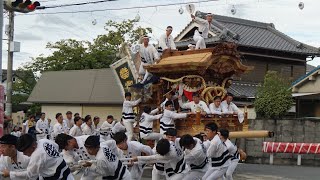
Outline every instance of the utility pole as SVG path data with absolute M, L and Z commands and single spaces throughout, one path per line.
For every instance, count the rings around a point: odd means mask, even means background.
M 9 19 L 8 38 L 8 54 L 7 73 L 7 80 L 6 99 L 6 115 L 10 117 L 12 117 L 12 86 L 13 84 L 12 79 L 13 61 L 13 47 L 14 29 L 14 11 L 9 11 Z
M 0 45 L 0 81 L 1 83 L 3 78 L 2 75 L 2 45 L 3 33 L 2 28 L 3 30 L 3 8 L 4 10 L 3 2 L 4 4 L 3 0 L 0 0 L 0 30 L 1 28 L 0 35 L 1 42 Z
M 3 27 L 3 8 L 4 10 L 3 2 L 4 4 L 3 0 L 0 0 L 0 33 L 0 42 L 1 40 L 0 47 L 0 81 L 2 84 L 2 51 Z M 3 126 L 4 124 L 4 107 L 4 103 L 3 92 L 2 93 L 0 92 L 0 124 L 0 137 L 2 137 L 4 132 Z M 4 86 L 0 87 L 0 91 L 2 90 L 3 91 L 3 87 Z

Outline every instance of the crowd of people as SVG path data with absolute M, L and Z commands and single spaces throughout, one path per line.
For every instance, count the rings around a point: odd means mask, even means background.
M 125 92 L 122 113 L 121 121 L 116 121 L 112 115 L 107 116 L 106 121 L 100 122 L 100 117 L 88 115 L 81 117 L 79 113 L 66 112 L 65 119 L 62 113 L 56 113 L 56 124 L 46 117 L 44 111 L 36 122 L 36 116 L 29 116 L 28 120 L 24 122 L 21 128 L 15 127 L 13 132 L 0 138 L 0 172 L 3 178 L 8 178 L 16 180 L 22 179 L 65 180 L 81 179 L 134 180 L 141 180 L 144 169 L 148 164 L 152 166 L 152 179 L 157 180 L 165 178 L 171 180 L 195 180 L 202 179 L 206 180 L 225 179 L 232 179 L 232 175 L 239 160 L 239 153 L 237 147 L 228 139 L 229 131 L 225 129 L 219 129 L 216 123 L 205 124 L 205 133 L 201 133 L 193 137 L 189 133 L 177 138 L 175 126 L 175 121 L 199 113 L 203 116 L 237 115 L 241 124 L 243 114 L 232 101 L 233 95 L 228 93 L 224 102 L 218 95 L 210 105 L 200 100 L 199 93 L 193 93 L 191 102 L 183 102 L 181 97 L 172 89 L 165 93 L 165 100 L 155 108 L 146 105 L 142 109 L 141 114 L 138 119 L 133 108 L 143 102 L 143 97 L 132 101 L 131 92 Z M 144 69 L 144 65 L 152 64 L 159 60 L 159 53 L 149 42 L 148 36 L 144 36 L 139 52 L 141 57 L 141 65 L 138 73 L 142 76 L 140 84 L 145 84 L 152 75 Z M 189 50 L 205 48 L 204 38 L 207 38 L 211 27 L 212 15 L 207 13 L 206 20 L 193 16 L 190 17 L 201 26 L 195 31 L 194 38 L 196 45 L 189 44 Z M 175 50 L 176 48 L 171 35 L 172 27 L 168 26 L 165 34 L 159 39 L 159 45 L 162 50 L 170 49 Z M 144 140 L 149 141 L 155 141 L 154 149 L 147 145 L 143 144 Z M 160 120 L 160 130 L 153 130 L 155 120 Z M 134 126 L 139 123 L 139 134 L 134 133 Z
M 0 169 L 2 176 L 12 179 L 97 179 L 132 179 L 137 180 L 141 179 L 146 164 L 153 164 L 152 179 L 188 179 L 192 180 L 201 179 L 216 179 L 221 178 L 232 179 L 232 174 L 239 160 L 238 148 L 228 139 L 228 130 L 222 129 L 218 130 L 218 126 L 214 122 L 205 126 L 206 133 L 193 136 L 186 134 L 178 138 L 174 121 L 186 117 L 199 111 L 204 115 L 238 114 L 239 109 L 232 103 L 232 95 L 228 94 L 226 100 L 222 102 L 220 97 L 216 97 L 213 103 L 208 106 L 205 102 L 201 101 L 197 93 L 193 93 L 193 101 L 185 103 L 171 91 L 166 94 L 164 102 L 154 109 L 145 105 L 139 119 L 139 135 L 135 134 L 133 128 L 137 118 L 133 108 L 141 103 L 142 99 L 133 100 L 130 92 L 125 93 L 125 99 L 123 103 L 122 118 L 118 123 L 110 114 L 103 123 L 98 116 L 92 118 L 89 114 L 82 118 L 77 113 L 67 112 L 64 119 L 62 113 L 56 113 L 56 122 L 52 127 L 51 120 L 46 118 L 46 113 L 41 113 L 40 119 L 36 121 L 34 116 L 30 116 L 24 124 L 20 133 L 15 129 L 12 134 L 7 134 L 0 138 Z M 143 140 L 155 140 L 155 145 L 153 149 L 149 145 L 142 144 Z M 154 131 L 153 126 L 154 121 L 160 119 L 160 131 Z M 175 108 L 178 103 L 180 109 L 189 109 L 189 112 L 176 112 Z
M 139 69 L 139 75 L 141 78 L 140 84 L 147 84 L 152 74 L 147 71 L 144 66 L 153 64 L 157 63 L 160 59 L 162 52 L 168 50 L 173 51 L 177 50 L 175 44 L 174 39 L 171 34 L 173 30 L 173 26 L 167 26 L 166 31 L 164 34 L 160 36 L 158 40 L 159 44 L 158 45 L 158 49 L 155 48 L 155 46 L 149 43 L 149 36 L 147 35 L 143 36 L 141 45 L 139 43 L 139 54 L 141 58 L 141 63 Z M 193 39 L 195 42 L 195 44 L 189 44 L 187 50 L 206 49 L 205 38 L 209 37 L 210 32 L 212 32 L 212 24 L 213 16 L 210 12 L 206 15 L 206 19 L 204 19 L 191 15 L 191 19 L 200 26 L 194 31 Z

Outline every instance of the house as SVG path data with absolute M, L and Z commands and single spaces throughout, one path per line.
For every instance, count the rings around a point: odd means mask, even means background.
M 295 96 L 296 102 L 296 112 L 297 112 L 296 116 L 299 117 L 320 117 L 320 66 L 318 66 L 307 74 L 303 76 L 302 76 L 294 82 L 292 84 L 292 94 L 294 98 Z
M 2 80 L 1 85 L 5 86 L 4 87 L 4 91 L 6 95 L 7 83 L 7 71 L 6 69 L 2 69 Z M 19 74 L 18 76 L 15 70 L 13 70 L 12 73 L 12 81 L 13 83 L 19 78 Z
M 20 125 L 25 117 L 24 113 L 20 113 L 27 110 L 29 108 L 29 104 L 25 103 L 15 104 L 14 102 L 19 99 L 20 100 L 25 94 L 18 92 L 13 91 L 12 93 L 13 95 L 12 99 L 13 103 L 12 110 L 12 114 L 13 124 L 16 125 Z M 12 79 L 13 85 L 18 82 L 21 81 L 28 81 L 27 83 L 31 84 L 35 82 L 35 78 L 31 72 L 32 76 L 30 76 L 30 74 L 28 72 L 24 71 L 13 70 L 12 73 Z M 7 80 L 7 71 L 6 69 L 2 69 L 2 80 L 1 84 L 4 88 L 4 100 L 6 100 Z M 6 107 L 4 104 L 4 108 Z M 3 102 L 6 103 L 6 101 Z
M 29 97 L 28 102 L 37 103 L 41 103 L 41 110 L 46 113 L 48 118 L 55 120 L 55 113 L 61 112 L 64 116 L 67 111 L 71 111 L 74 113 L 79 113 L 81 117 L 89 114 L 93 116 L 99 116 L 102 120 L 106 119 L 107 115 L 113 115 L 116 119 L 120 120 L 121 116 L 123 98 L 120 89 L 112 72 L 111 69 L 91 69 L 87 70 L 80 70 L 58 71 L 44 72 Z
M 318 68 L 312 65 L 308 64 L 306 66 L 306 74 L 307 74 L 313 70 L 313 69 Z
M 249 73 L 245 74 L 240 77 L 233 77 L 234 82 L 229 91 L 235 94 L 236 99 L 242 99 L 246 101 L 251 101 L 255 96 L 257 88 L 261 82 L 263 82 L 266 72 L 270 70 L 279 72 L 282 76 L 287 77 L 291 82 L 306 74 L 306 58 L 313 58 L 320 55 L 320 49 L 315 47 L 310 46 L 293 39 L 276 29 L 274 24 L 254 21 L 231 17 L 217 15 L 213 15 L 213 21 L 211 25 L 212 29 L 209 34 L 209 38 L 205 39 L 207 47 L 212 47 L 222 41 L 234 42 L 238 44 L 238 49 L 242 56 L 242 64 L 249 66 L 255 66 L 254 70 Z M 200 25 L 193 21 L 192 20 L 175 38 L 176 45 L 179 50 L 186 50 L 189 43 L 195 43 L 192 38 L 194 30 Z M 196 12 L 196 16 L 203 18 L 207 13 L 200 12 Z
M 282 75 L 293 81 L 306 73 L 306 59 L 320 56 L 320 49 L 300 42 L 293 39 L 276 29 L 273 23 L 266 23 L 218 15 L 214 15 L 214 19 L 211 25 L 213 30 L 210 32 L 210 36 L 205 40 L 208 47 L 212 47 L 221 41 L 234 42 L 238 45 L 238 49 L 242 57 L 242 64 L 249 66 L 255 66 L 254 70 L 239 77 L 233 76 L 233 85 L 227 90 L 236 96 L 235 100 L 241 104 L 248 106 L 252 105 L 257 89 L 263 81 L 266 72 L 270 70 L 279 72 Z M 27 101 L 42 104 L 42 111 L 46 112 L 50 118 L 54 119 L 55 113 L 70 110 L 73 112 L 79 112 L 82 116 L 86 114 L 92 114 L 99 115 L 103 117 L 109 114 L 114 114 L 119 120 L 121 113 L 122 95 L 124 87 L 131 84 L 130 74 L 127 70 L 123 72 L 130 81 L 125 78 L 121 81 L 122 85 L 119 87 L 119 79 L 116 79 L 115 74 L 109 69 L 102 69 L 98 70 L 62 71 L 44 73 Z M 186 50 L 189 43 L 195 43 L 192 39 L 194 30 L 200 25 L 192 21 L 175 37 L 176 46 L 180 50 Z M 140 58 L 135 54 L 130 57 L 133 63 L 127 64 L 133 67 L 132 75 L 135 75 L 139 66 Z M 203 18 L 206 13 L 198 12 L 195 15 Z M 115 67 L 125 70 L 127 69 L 121 65 Z

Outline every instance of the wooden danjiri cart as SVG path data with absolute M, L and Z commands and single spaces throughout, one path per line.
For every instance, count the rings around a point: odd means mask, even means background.
M 227 93 L 227 89 L 232 83 L 232 76 L 241 76 L 241 74 L 250 72 L 254 67 L 250 66 L 246 66 L 241 63 L 241 57 L 237 49 L 237 44 L 224 42 L 218 43 L 215 47 L 205 49 L 185 51 L 164 51 L 159 62 L 152 65 L 145 66 L 145 69 L 154 75 L 160 78 L 158 82 L 145 86 L 143 93 L 145 97 L 145 101 L 140 104 L 137 111 L 140 115 L 144 106 L 148 105 L 155 108 L 161 104 L 165 98 L 165 92 L 171 89 L 176 89 L 177 94 L 185 96 L 185 100 L 191 99 L 190 93 L 198 92 L 202 100 L 208 104 L 212 103 L 215 96 L 220 96 L 223 100 Z M 273 136 L 271 132 L 262 130 L 257 131 L 253 130 L 249 130 L 248 116 L 246 106 L 244 109 L 244 119 L 243 123 L 239 123 L 237 115 L 229 115 L 219 116 L 215 115 L 201 116 L 195 116 L 184 119 L 176 120 L 176 127 L 178 131 L 178 135 L 189 134 L 194 135 L 204 131 L 205 124 L 211 122 L 216 122 L 220 128 L 225 128 L 229 130 L 231 138 L 260 138 Z M 154 124 L 154 131 L 159 131 L 159 122 Z M 133 64 L 139 68 L 139 56 Z M 131 88 L 130 91 L 136 91 Z

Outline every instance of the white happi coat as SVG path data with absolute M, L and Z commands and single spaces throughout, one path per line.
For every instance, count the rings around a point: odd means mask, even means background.
M 171 48 L 173 50 L 177 49 L 176 48 L 176 46 L 173 39 L 172 35 L 167 36 L 167 34 L 164 34 L 160 36 L 159 41 L 159 45 L 162 49 L 163 50 Z
M 95 159 L 94 156 L 89 155 L 89 154 L 86 149 L 84 145 L 86 140 L 89 136 L 87 135 L 83 135 L 81 136 L 73 137 L 75 138 L 79 148 L 67 151 L 66 150 L 62 150 L 62 154 L 64 158 L 68 164 L 71 163 L 76 163 L 81 160 L 93 160 Z
M 185 109 L 189 109 L 192 111 L 190 112 L 196 113 L 198 109 L 207 113 L 208 114 L 210 114 L 210 111 L 206 103 L 205 102 L 200 100 L 198 104 L 197 104 L 193 101 L 185 103 L 182 103 L 182 100 L 179 100 L 179 104 L 181 108 Z
M 141 60 L 141 64 L 139 70 L 139 74 L 145 74 L 146 72 L 146 71 L 143 66 L 145 65 L 154 64 L 155 61 L 159 59 L 160 59 L 158 52 L 153 45 L 149 44 L 148 45 L 146 48 L 144 45 L 145 44 L 140 44 L 139 55 L 140 53 Z
M 176 95 L 172 96 L 172 97 L 170 101 L 172 102 L 173 106 L 173 110 L 175 110 L 175 105 L 174 100 L 178 98 L 178 97 L 179 96 Z M 170 100 L 166 98 L 160 105 L 160 106 L 164 111 L 165 107 L 165 103 Z
M 117 121 L 113 121 L 111 124 L 107 121 L 104 121 L 101 126 L 100 129 L 100 138 L 104 140 L 108 140 L 112 139 L 112 128 L 115 126 L 116 122 Z
M 185 118 L 187 117 L 187 113 L 176 113 L 176 112 L 165 109 L 163 113 L 163 115 L 161 119 L 160 120 L 160 133 L 162 134 L 168 130 L 170 128 L 175 128 L 174 120 L 177 119 L 181 118 Z
M 83 133 L 81 127 L 80 127 L 76 125 L 72 125 L 74 126 L 70 129 L 69 134 L 71 136 L 75 137 L 83 135 Z
M 10 171 L 22 171 L 27 169 L 29 163 L 30 157 L 23 155 L 23 153 L 18 151 L 17 152 L 17 163 L 13 162 L 10 157 L 6 156 L 1 156 L 0 159 L 0 170 L 2 173 L 2 170 L 7 169 Z M 8 178 L 4 178 L 7 179 L 12 179 L 21 180 L 25 180 L 25 176 L 21 177 L 12 175 L 10 174 L 11 176 Z M 35 177 L 31 179 L 35 179 L 34 180 L 38 178 L 38 176 Z
M 65 119 L 63 120 L 66 124 L 69 129 L 71 129 L 73 127 L 74 123 L 74 119 L 72 118 L 73 119 L 68 120 L 70 119 Z
M 237 113 L 239 122 L 242 123 L 244 120 L 244 115 L 242 111 L 232 102 L 231 101 L 229 105 L 226 100 L 222 101 L 221 104 L 222 110 L 224 114 L 233 114 L 235 112 Z
M 66 163 L 64 159 L 60 155 L 58 150 L 59 148 L 57 144 L 50 140 L 42 139 L 37 142 L 37 147 L 31 156 L 28 166 L 26 170 L 17 172 L 15 171 L 10 171 L 10 177 L 14 178 L 19 177 L 26 179 L 30 179 L 41 176 L 44 180 L 51 179 L 61 180 L 63 179 L 70 180 L 74 180 L 69 168 Z
M 140 132 L 140 137 L 143 138 L 147 136 L 148 134 L 153 132 L 153 121 L 154 121 L 161 118 L 162 116 L 162 114 L 157 115 L 153 115 L 159 112 L 159 110 L 158 108 L 154 110 L 149 114 L 143 112 L 140 118 L 140 122 L 139 126 Z
M 112 135 L 117 133 L 120 132 L 126 132 L 126 128 L 125 127 L 121 122 L 117 122 L 112 129 Z
M 192 172 L 193 171 L 198 171 L 203 173 L 204 174 L 207 170 L 209 166 L 207 157 L 206 150 L 202 142 L 198 138 L 194 138 L 194 139 L 196 142 L 196 143 L 195 147 L 191 150 L 186 149 L 185 152 L 185 158 L 188 165 L 190 166 Z
M 200 25 L 198 29 L 198 31 L 202 34 L 200 35 L 204 38 L 208 38 L 209 31 L 211 30 L 211 26 L 207 20 L 197 17 L 196 18 L 195 16 L 194 21 Z
M 138 105 L 142 100 L 140 97 L 138 100 L 133 101 L 129 101 L 125 100 L 123 103 L 122 114 L 122 118 L 124 122 L 134 122 L 135 118 L 135 115 L 133 111 L 133 107 Z
M 136 141 L 129 141 L 127 142 L 128 146 L 128 149 L 125 151 L 121 151 L 119 156 L 122 158 L 131 158 L 137 156 L 141 156 L 141 154 L 142 152 L 147 154 L 149 155 L 153 154 L 152 149 L 148 146 L 142 144 Z M 128 168 L 131 174 L 131 178 L 134 179 L 141 179 L 141 178 L 145 164 L 134 164 L 133 166 L 129 167 Z
M 127 167 L 123 165 L 121 161 L 118 158 L 115 152 L 112 151 L 107 145 L 103 144 L 104 145 L 101 145 L 99 150 L 96 156 L 96 163 L 92 164 L 88 169 L 89 174 L 95 174 L 98 176 L 102 176 L 102 179 L 124 180 L 131 180 L 130 172 L 128 171 Z
M 100 127 L 101 127 L 98 123 L 96 126 L 93 122 L 92 127 L 93 131 L 93 135 L 100 135 Z
M 41 136 L 41 138 L 46 138 L 46 137 L 49 133 L 49 124 L 47 119 L 41 120 L 43 119 L 39 119 L 36 124 L 36 129 L 37 133 L 40 133 L 36 135 L 39 136 Z
M 213 103 L 212 102 L 209 106 L 209 109 L 212 115 L 213 114 L 220 115 L 223 113 L 222 110 L 221 104 L 219 107 L 215 107 L 217 106 Z
M 83 135 L 93 135 L 94 131 L 94 129 L 86 124 L 84 125 L 83 125 L 82 129 Z
M 167 179 L 170 179 L 176 175 L 181 175 L 185 174 L 188 170 L 184 156 L 184 154 L 180 147 L 176 145 L 178 144 L 174 142 L 170 142 L 170 151 L 165 155 L 164 156 L 157 154 L 149 156 L 139 156 L 137 157 L 140 162 L 145 163 L 143 162 L 163 163 L 164 165 L 165 174 Z M 176 142 L 178 142 L 179 141 L 177 138 Z
M 63 122 L 62 124 L 58 123 L 56 123 L 53 127 L 53 133 L 52 135 L 54 139 L 58 134 L 64 133 L 67 134 L 69 133 L 69 130 L 66 124 Z
M 207 150 L 207 157 L 210 158 L 211 167 L 214 168 L 227 167 L 230 163 L 230 159 L 231 157 L 227 148 L 221 140 L 219 136 L 220 135 L 215 135 L 213 139 L 210 141 L 210 145 L 208 149 Z
M 240 154 L 239 154 L 237 146 L 232 143 L 228 138 L 225 142 L 224 142 L 228 150 L 230 155 L 232 155 L 231 160 L 239 160 L 240 158 Z

